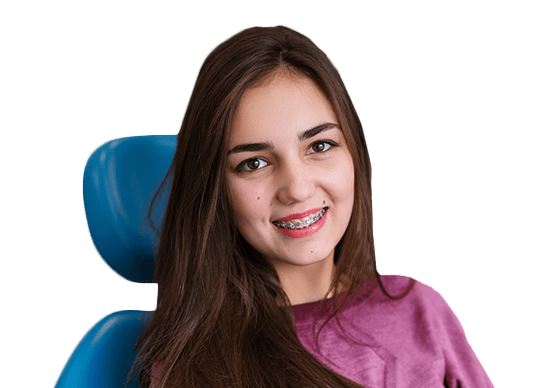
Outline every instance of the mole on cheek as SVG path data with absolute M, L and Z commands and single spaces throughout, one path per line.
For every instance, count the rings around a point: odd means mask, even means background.
M 260 200 L 260 197 L 257 197 L 257 200 Z

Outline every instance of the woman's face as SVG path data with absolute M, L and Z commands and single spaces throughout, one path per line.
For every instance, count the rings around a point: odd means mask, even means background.
M 249 89 L 243 96 L 231 127 L 227 174 L 231 204 L 239 231 L 245 240 L 268 260 L 278 271 L 328 261 L 332 263 L 335 248 L 345 232 L 351 217 L 354 198 L 354 171 L 353 162 L 332 107 L 324 95 L 311 79 L 298 76 L 278 75 L 260 86 Z

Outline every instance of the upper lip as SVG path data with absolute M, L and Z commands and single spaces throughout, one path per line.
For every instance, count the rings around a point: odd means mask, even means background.
M 300 219 L 308 216 L 311 214 L 316 213 L 322 210 L 324 208 L 316 208 L 300 213 L 292 214 L 274 221 L 272 222 L 277 222 L 286 221 L 294 219 Z

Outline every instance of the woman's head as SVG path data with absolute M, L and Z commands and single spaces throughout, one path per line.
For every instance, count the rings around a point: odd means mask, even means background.
M 329 207 L 329 221 L 340 215 L 340 224 L 335 227 L 344 233 L 354 206 L 354 213 L 359 215 L 361 209 L 370 206 L 370 167 L 362 127 L 339 74 L 325 54 L 306 37 L 288 28 L 279 26 L 272 28 L 253 28 L 242 31 L 217 47 L 207 58 L 200 71 L 179 136 L 176 157 L 177 161 L 175 175 L 176 181 L 191 187 L 201 205 L 198 222 L 213 218 L 233 224 L 232 215 L 242 216 L 235 220 L 240 233 L 250 245 L 256 240 L 267 238 L 278 244 L 280 237 L 284 237 L 271 222 L 278 218 L 312 209 Z M 229 172 L 232 164 L 238 165 L 242 156 L 257 156 L 250 152 L 228 154 L 231 148 L 243 143 L 255 131 L 259 132 L 255 142 L 271 142 L 269 130 L 276 128 L 262 110 L 260 96 L 271 88 L 285 94 L 310 95 L 304 100 L 309 108 L 311 99 L 320 104 L 320 111 L 309 119 L 301 112 L 296 113 L 305 120 L 290 120 L 280 129 L 289 128 L 296 134 L 321 124 L 337 124 L 330 129 L 302 142 L 304 148 L 314 140 L 332 135 L 341 141 L 340 151 L 346 151 L 351 158 L 350 164 L 327 166 L 328 185 L 341 185 L 343 190 L 352 190 L 351 204 L 341 201 L 346 207 L 335 209 L 322 203 L 333 198 L 319 191 L 314 198 L 297 198 L 294 193 L 278 190 L 286 179 L 295 179 L 299 177 L 279 175 L 281 182 L 277 182 L 274 174 L 271 189 L 264 180 L 264 186 L 254 185 L 254 175 L 260 176 L 261 171 L 246 178 L 246 173 Z M 255 210 L 258 206 L 272 206 L 271 212 L 264 210 L 264 229 L 255 231 L 256 225 L 247 223 L 244 211 L 248 204 Z M 248 119 L 255 120 L 266 118 L 266 122 L 245 132 L 245 126 L 237 122 L 246 123 L 246 100 L 257 112 Z M 359 234 L 359 228 L 371 229 L 371 220 L 363 217 L 350 229 Z M 296 183 L 296 190 L 300 189 L 302 183 L 313 184 L 308 190 L 316 190 L 312 175 L 308 182 L 304 179 Z M 187 178 L 191 172 L 202 172 L 193 182 Z M 246 197 L 252 190 L 266 190 L 258 195 Z M 310 156 L 309 163 L 321 160 L 323 156 Z M 327 243 L 339 244 L 335 233 Z M 339 177 L 343 179 L 333 183 L 333 171 Z M 300 242 L 304 238 L 292 244 L 297 247 L 306 244 Z M 297 166 L 296 173 L 309 173 Z M 286 167 L 293 171 L 293 167 L 281 162 L 281 167 Z M 353 173 L 356 177 L 350 182 L 347 178 Z M 259 252 L 262 245 L 258 244 L 255 248 Z M 268 136 L 262 136 L 262 129 Z M 278 235 L 268 236 L 277 231 Z M 266 234 L 257 236 L 257 232 Z

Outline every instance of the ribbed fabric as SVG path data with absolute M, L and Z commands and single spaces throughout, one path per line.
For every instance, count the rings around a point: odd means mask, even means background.
M 318 314 L 319 302 L 310 303 L 293 306 L 298 337 L 304 347 L 321 362 L 340 374 L 366 387 L 379 388 L 431 388 L 435 387 L 464 388 L 483 388 L 494 387 L 466 339 L 462 326 L 443 298 L 430 287 L 406 277 L 396 276 L 380 276 L 388 294 L 399 295 L 414 281 L 413 288 L 400 300 L 392 300 L 385 296 L 376 283 L 368 283 L 357 291 L 354 297 L 339 316 L 339 320 L 346 333 L 355 343 L 348 339 L 341 330 L 335 318 L 331 319 L 321 331 L 318 341 L 321 353 L 317 350 L 314 339 L 314 321 Z M 331 314 L 328 310 L 317 322 L 315 334 Z M 323 312 L 332 306 L 332 299 L 327 299 L 323 305 Z M 158 375 L 158 364 L 153 369 L 154 376 Z M 345 299 L 345 294 L 339 296 L 338 303 Z

